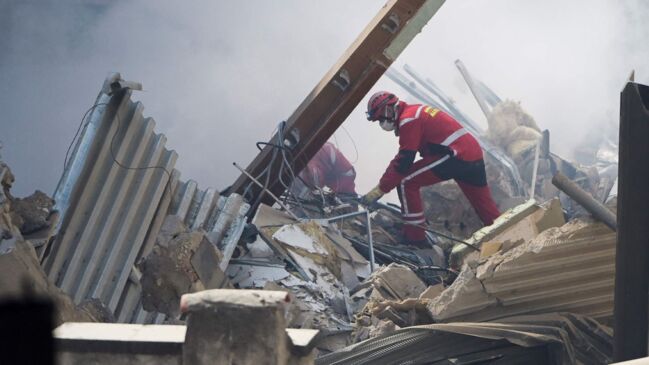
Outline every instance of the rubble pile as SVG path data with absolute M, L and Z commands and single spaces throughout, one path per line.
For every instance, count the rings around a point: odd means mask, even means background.
M 610 360 L 610 325 L 612 318 L 616 236 L 613 230 L 589 217 L 585 210 L 552 185 L 552 178 L 559 171 L 614 211 L 617 160 L 612 157 L 611 146 L 602 146 L 602 157 L 589 167 L 570 162 L 549 152 L 549 132 L 541 131 L 532 117 L 517 102 L 507 101 L 495 105 L 489 118 L 489 131 L 483 136 L 499 153 L 485 153 L 489 185 L 502 213 L 490 227 L 484 227 L 455 182 L 448 181 L 423 189 L 427 241 L 416 248 L 401 242 L 402 221 L 400 207 L 379 202 L 360 207 L 356 196 L 320 189 L 305 199 L 289 192 L 274 206 L 249 201 L 241 194 L 198 189 L 195 181 L 180 182 L 178 172 L 146 176 L 120 170 L 108 153 L 73 156 L 73 163 L 83 164 L 96 183 L 109 176 L 115 184 L 86 184 L 79 171 L 66 170 L 62 179 L 71 190 L 57 193 L 66 199 L 60 226 L 54 200 L 39 191 L 24 199 L 11 197 L 12 173 L 0 161 L 0 299 L 38 295 L 52 299 L 58 308 L 56 323 L 86 321 L 174 324 L 174 353 L 188 361 L 228 361 L 229 351 L 243 363 L 265 362 L 267 353 L 273 353 L 279 363 L 346 363 L 360 356 L 369 363 L 408 358 L 414 363 L 448 360 L 450 356 L 470 364 L 501 355 L 509 359 L 542 359 L 556 363 L 605 363 Z M 134 116 L 139 107 L 127 100 Z M 109 199 L 119 192 L 119 204 Z M 86 143 L 104 146 L 93 138 Z M 165 150 L 172 161 L 176 152 Z M 134 329 L 120 328 L 125 334 Z
M 39 234 L 38 245 L 52 237 L 47 233 L 52 231 L 52 218 L 56 213 L 52 211 L 53 201 L 43 193 L 38 191 L 31 196 L 23 199 L 15 198 L 10 194 L 10 189 L 14 181 L 14 177 L 6 164 L 0 161 L 0 182 L 2 186 L 0 193 L 0 301 L 18 301 L 33 298 L 44 298 L 53 302 L 55 310 L 53 321 L 56 326 L 65 322 L 109 322 L 114 320 L 103 304 L 95 300 L 89 299 L 77 305 L 73 302 L 71 298 L 49 280 L 42 268 L 33 242 L 28 239 L 29 235 Z
M 358 289 L 352 296 L 352 300 L 355 304 L 355 308 L 360 308 L 355 317 L 355 327 L 353 335 L 353 343 L 376 337 L 385 333 L 389 333 L 402 327 L 431 323 L 431 318 L 428 314 L 427 307 L 431 300 L 441 293 L 445 287 L 440 283 L 433 286 L 426 286 L 416 274 L 406 266 L 395 264 L 391 264 L 375 271 Z

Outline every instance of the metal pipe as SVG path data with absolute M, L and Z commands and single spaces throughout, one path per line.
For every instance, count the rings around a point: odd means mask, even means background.
M 530 201 L 531 199 L 532 201 L 535 197 L 535 189 L 537 177 L 537 174 L 539 159 L 541 140 L 538 140 L 536 145 L 534 162 L 533 167 L 531 183 Z
M 234 166 L 250 179 L 257 185 L 261 188 L 272 197 L 274 201 L 280 205 L 289 215 L 297 221 L 301 220 L 281 202 L 276 196 L 255 178 L 242 168 L 234 162 L 233 161 L 233 166 Z
M 471 92 L 479 105 L 479 106 L 485 115 L 486 118 L 489 119 L 490 111 L 483 98 L 476 86 L 473 79 L 464 65 L 461 60 L 455 60 L 455 64 L 465 80 Z
M 371 218 L 369 214 L 369 209 L 364 211 L 354 212 L 345 214 L 338 216 L 324 219 L 328 222 L 330 222 L 343 219 L 361 215 L 365 215 L 367 220 L 367 229 L 369 246 L 370 266 L 371 272 L 373 272 L 375 267 L 375 260 L 373 242 L 373 237 L 371 229 Z
M 367 226 L 368 240 L 369 244 L 370 258 L 370 269 L 372 273 L 374 271 L 375 263 L 374 252 L 373 239 L 371 223 L 371 218 L 369 213 L 366 209 Z
M 553 177 L 552 182 L 557 188 L 565 193 L 582 206 L 597 219 L 601 221 L 614 231 L 617 231 L 617 216 L 605 206 L 594 198 L 587 192 L 582 189 L 576 184 L 560 172 L 557 172 Z

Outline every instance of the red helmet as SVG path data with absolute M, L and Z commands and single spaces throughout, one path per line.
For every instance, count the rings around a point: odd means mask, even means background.
M 376 121 L 381 117 L 386 115 L 385 111 L 387 106 L 391 106 L 396 104 L 399 100 L 395 95 L 389 92 L 385 91 L 379 91 L 371 96 L 368 102 L 368 106 L 366 114 L 369 121 Z

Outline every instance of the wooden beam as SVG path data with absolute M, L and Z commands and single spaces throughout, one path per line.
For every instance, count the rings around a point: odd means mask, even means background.
M 441 6 L 445 0 L 389 0 L 332 68 L 326 74 L 288 119 L 284 135 L 288 136 L 295 135 L 299 136 L 298 141 L 291 146 L 292 165 L 296 174 L 300 172 L 349 115 L 397 57 Z M 273 162 L 273 153 L 276 147 L 266 146 L 246 168 L 247 172 L 263 182 L 266 178 L 264 171 L 268 168 L 269 177 L 268 190 L 279 196 L 285 190 L 279 180 L 281 156 L 277 156 Z M 232 187 L 232 191 L 242 194 L 246 190 L 252 193 L 252 204 L 261 193 L 261 189 L 254 185 L 245 174 L 241 174 Z M 284 141 L 278 141 L 277 133 L 270 141 L 276 146 L 285 145 Z M 261 202 L 272 204 L 271 198 L 265 195 Z M 253 206 L 251 212 L 257 207 Z

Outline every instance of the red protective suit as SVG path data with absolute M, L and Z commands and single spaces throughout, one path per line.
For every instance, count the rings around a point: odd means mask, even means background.
M 391 162 L 380 180 L 379 188 L 386 193 L 397 187 L 402 206 L 402 213 L 404 221 L 414 224 L 421 224 L 425 222 L 420 192 L 420 188 L 450 179 L 454 179 L 470 202 L 484 224 L 489 226 L 500 214 L 487 184 L 482 151 L 476 139 L 448 114 L 438 109 L 423 105 L 409 105 L 404 102 L 399 102 L 400 113 L 395 131 L 399 138 L 399 152 Z M 420 241 L 425 239 L 425 230 L 412 225 L 404 224 L 404 236 L 411 241 Z M 417 151 L 423 159 L 414 162 Z
M 323 188 L 325 185 L 337 193 L 351 193 L 356 194 L 355 189 L 355 180 L 356 174 L 352 165 L 338 149 L 332 144 L 327 142 L 315 155 L 299 175 L 302 180 L 312 187 Z

